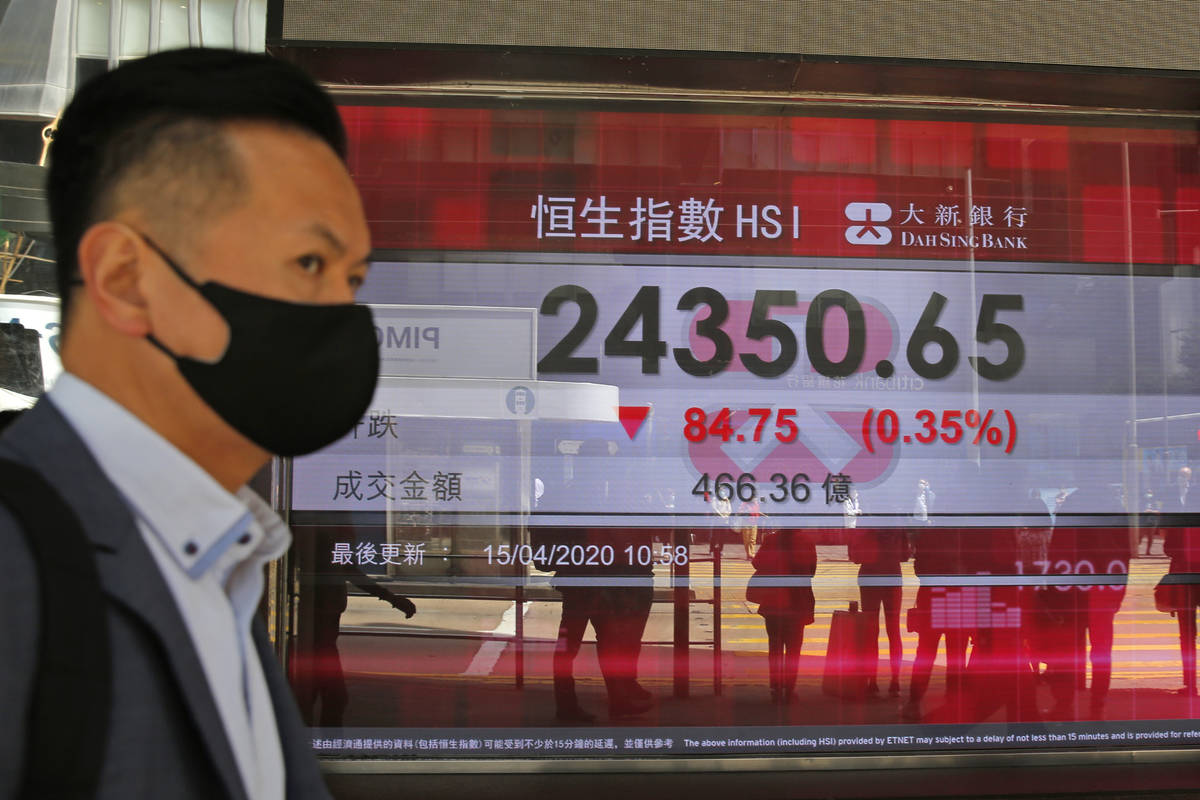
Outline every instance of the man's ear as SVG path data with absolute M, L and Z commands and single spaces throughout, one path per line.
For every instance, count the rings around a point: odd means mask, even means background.
M 148 307 L 143 290 L 143 274 L 149 259 L 154 257 L 135 232 L 127 225 L 114 221 L 104 221 L 91 226 L 84 234 L 79 243 L 77 258 L 85 292 L 101 317 L 111 328 L 128 336 L 141 338 L 151 331 Z

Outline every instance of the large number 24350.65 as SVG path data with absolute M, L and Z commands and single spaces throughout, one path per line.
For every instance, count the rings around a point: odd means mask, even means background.
M 866 326 L 863 308 L 854 295 L 834 288 L 815 295 L 806 312 L 804 338 L 808 359 L 817 373 L 830 378 L 848 377 L 859 370 L 866 352 Z M 640 357 L 642 374 L 659 374 L 660 360 L 667 355 L 668 344 L 660 338 L 660 286 L 642 286 L 604 339 L 604 356 Z M 744 352 L 736 355 L 748 372 L 771 379 L 784 374 L 795 364 L 799 349 L 796 333 L 783 320 L 770 317 L 772 308 L 797 308 L 799 295 L 793 290 L 756 290 L 744 338 L 756 342 L 772 340 L 778 344 L 776 357 L 768 360 L 756 353 Z M 579 319 L 539 362 L 539 373 L 598 374 L 599 358 L 574 354 L 594 328 L 600 312 L 596 299 L 585 287 L 569 284 L 556 287 L 545 296 L 538 311 L 543 315 L 557 315 L 565 303 L 578 305 Z M 687 312 L 706 305 L 709 315 L 695 321 L 695 335 L 711 343 L 713 355 L 699 360 L 689 347 L 673 347 L 674 360 L 685 373 L 699 377 L 717 375 L 729 366 L 735 354 L 733 340 L 723 328 L 729 317 L 729 303 L 718 290 L 708 287 L 694 287 L 680 296 L 676 308 Z M 909 367 L 920 377 L 932 380 L 949 376 L 959 362 L 959 346 L 952 332 L 936 324 L 948 298 L 933 291 L 909 339 L 905 352 Z M 995 321 L 999 311 L 1023 311 L 1022 295 L 983 294 L 975 337 L 979 343 L 1003 342 L 1008 352 L 998 364 L 982 356 L 967 358 L 972 368 L 984 379 L 1004 381 L 1018 374 L 1025 360 L 1025 345 L 1014 327 Z M 842 309 L 847 323 L 846 349 L 840 360 L 834 361 L 827 354 L 825 340 L 825 315 L 834 307 Z M 933 343 L 938 351 L 935 361 L 926 359 L 926 346 Z M 640 321 L 640 338 L 631 338 Z M 890 362 L 880 362 L 885 368 L 890 375 Z

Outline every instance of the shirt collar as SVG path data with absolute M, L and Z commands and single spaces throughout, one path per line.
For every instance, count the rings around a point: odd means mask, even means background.
M 181 569 L 194 579 L 206 573 L 231 547 L 247 547 L 245 557 L 254 556 L 269 560 L 280 556 L 290 544 L 291 536 L 283 522 L 252 490 L 244 486 L 233 495 L 217 483 L 206 471 L 117 402 L 71 373 L 62 373 L 47 395 L 80 435 L 104 471 L 136 513 L 157 538 Z
M 254 520 L 261 528 L 264 535 L 253 552 L 255 556 L 267 561 L 275 560 L 283 555 L 292 544 L 292 535 L 287 525 L 271 507 L 255 492 L 247 486 L 242 486 L 235 495 L 249 510 Z

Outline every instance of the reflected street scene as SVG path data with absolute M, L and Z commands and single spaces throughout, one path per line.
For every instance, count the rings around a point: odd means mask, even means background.
M 999 125 L 893 120 L 773 120 L 690 113 L 673 120 L 726 143 L 722 162 L 738 190 L 673 189 L 660 158 L 636 168 L 642 119 L 605 111 L 556 117 L 570 135 L 599 137 L 552 174 L 512 153 L 476 197 L 489 226 L 473 233 L 474 250 L 442 228 L 389 229 L 381 199 L 406 158 L 421 160 L 427 181 L 453 169 L 443 142 L 464 132 L 510 142 L 547 118 L 536 110 L 487 115 L 455 109 L 344 106 L 355 170 L 380 241 L 364 296 L 374 314 L 383 374 L 368 412 L 342 441 L 289 464 L 288 501 L 296 537 L 296 636 L 289 646 L 290 671 L 318 748 L 333 755 L 362 749 L 394 757 L 795 752 L 904 752 L 1192 741 L 1197 735 L 1195 586 L 1200 410 L 1200 287 L 1190 261 L 1197 233 L 1160 222 L 1153 200 L 1192 196 L 1177 165 L 1194 146 L 1194 132 L 1046 125 L 1016 132 Z M 935 179 L 924 174 L 913 149 L 931 127 L 974 144 L 962 167 Z M 821 155 L 833 140 L 890 152 L 888 170 Z M 1113 266 L 1112 220 L 1133 220 L 1135 266 Z M 745 131 L 789 130 L 770 168 Z M 1128 161 L 1128 171 L 1097 178 L 1096 161 Z M 399 161 L 392 151 L 398 130 L 417 131 Z M 513 189 L 513 169 L 538 175 L 526 193 Z M 411 189 L 438 197 L 435 182 Z

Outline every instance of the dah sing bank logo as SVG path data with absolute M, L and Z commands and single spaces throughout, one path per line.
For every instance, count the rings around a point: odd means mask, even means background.
M 898 244 L 903 247 L 935 248 L 1028 249 L 1028 237 L 1023 233 L 1029 214 L 1026 208 L 1009 205 L 1003 208 L 986 205 L 973 205 L 964 210 L 959 204 L 940 203 L 929 209 L 921 208 L 910 202 L 907 207 L 900 210 L 894 225 L 899 231 Z M 894 213 L 890 204 L 879 202 L 851 202 L 845 206 L 844 215 L 851 223 L 844 231 L 845 240 L 852 245 L 883 246 L 893 242 L 893 228 L 880 223 L 891 221 Z M 966 227 L 970 232 L 960 233 Z
M 889 221 L 892 215 L 891 207 L 884 203 L 851 202 L 845 208 L 845 217 L 855 223 L 845 229 L 845 239 L 852 245 L 888 245 L 892 239 L 892 231 L 879 223 Z

